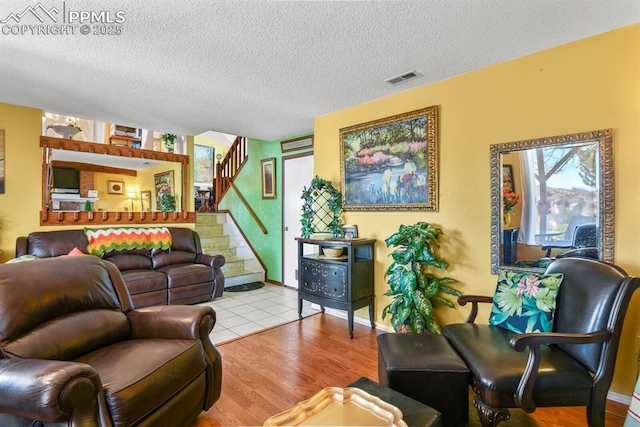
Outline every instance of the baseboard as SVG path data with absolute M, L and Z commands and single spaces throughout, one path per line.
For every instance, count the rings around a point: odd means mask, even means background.
M 627 406 L 631 404 L 632 397 L 620 393 L 609 391 L 607 395 L 607 399 L 611 401 L 623 404 Z
M 347 320 L 348 319 L 347 312 L 342 310 L 334 309 L 330 308 L 326 308 L 324 313 L 340 318 Z M 386 332 L 394 332 L 392 327 L 384 323 L 374 322 L 376 329 Z M 369 319 L 358 316 L 354 316 L 354 325 L 355 323 L 369 327 L 371 326 Z M 312 308 L 319 310 L 320 306 L 317 304 L 312 304 Z

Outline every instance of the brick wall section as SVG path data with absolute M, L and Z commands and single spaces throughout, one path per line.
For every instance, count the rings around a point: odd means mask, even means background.
M 80 171 L 80 197 L 88 197 L 88 190 L 94 189 L 94 172 Z

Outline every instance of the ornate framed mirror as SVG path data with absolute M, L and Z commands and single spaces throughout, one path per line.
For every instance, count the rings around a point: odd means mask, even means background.
M 490 145 L 491 202 L 491 272 L 496 275 L 498 268 L 508 268 L 518 270 L 543 270 L 554 257 L 581 256 L 612 262 L 614 257 L 614 188 L 613 157 L 613 129 L 600 130 Z
M 174 223 L 195 223 L 195 212 L 187 212 L 187 167 L 190 157 L 183 155 L 104 144 L 42 136 L 39 142 L 43 150 L 42 171 L 42 207 L 39 225 L 88 225 Z M 175 201 L 175 208 L 170 211 L 162 211 L 151 200 L 166 194 L 170 194 Z M 157 175 L 172 176 L 171 181 L 157 182 Z M 145 206 L 139 203 L 143 193 L 148 199 Z

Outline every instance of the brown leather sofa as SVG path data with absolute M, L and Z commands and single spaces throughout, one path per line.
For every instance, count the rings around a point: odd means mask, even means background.
M 222 368 L 220 355 L 208 338 L 216 320 L 216 314 L 210 306 L 160 306 L 135 309 L 121 275 L 115 265 L 90 255 L 86 256 L 41 259 L 28 262 L 0 265 L 0 426 L 190 426 L 201 412 L 210 408 L 220 397 Z
M 222 255 L 207 255 L 202 253 L 199 235 L 191 229 L 168 227 L 172 237 L 172 245 L 170 250 L 153 249 L 112 251 L 105 253 L 104 258 L 114 263 L 121 272 L 134 304 L 137 308 L 155 305 L 182 304 L 204 302 L 223 295 L 224 277 L 221 268 L 226 261 Z M 16 244 L 16 257 L 31 255 L 42 258 L 66 255 L 75 248 L 87 253 L 87 239 L 82 229 L 71 230 L 35 232 L 26 237 L 18 237 Z

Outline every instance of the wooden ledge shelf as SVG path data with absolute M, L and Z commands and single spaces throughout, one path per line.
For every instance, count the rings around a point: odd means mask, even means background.
M 67 225 L 91 225 L 96 226 L 118 224 L 164 224 L 195 223 L 196 217 L 196 212 L 97 212 L 75 211 L 52 211 L 52 212 L 40 211 L 40 225 L 44 226 Z

